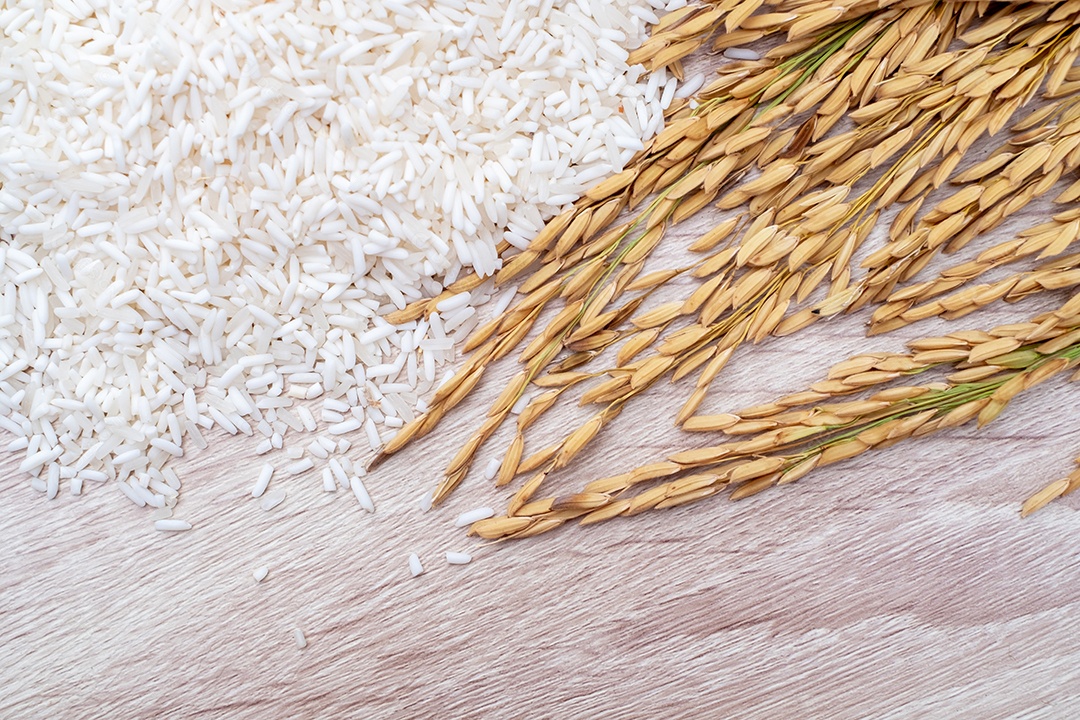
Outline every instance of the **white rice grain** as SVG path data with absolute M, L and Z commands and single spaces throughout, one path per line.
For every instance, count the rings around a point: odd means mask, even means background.
M 265 463 L 262 467 L 259 475 L 251 492 L 252 497 L 257 498 L 261 497 L 266 490 L 273 476 L 275 470 L 274 466 L 269 463 Z
M 370 513 L 375 513 L 375 507 L 364 485 L 359 477 L 353 476 L 350 480 L 350 487 L 360 506 L 366 511 Z
M 180 519 L 168 518 L 165 518 L 154 521 L 154 526 L 156 530 L 164 532 L 178 532 L 190 530 L 193 526 L 188 522 Z
M 291 475 L 299 475 L 313 468 L 314 464 L 311 458 L 304 458 L 302 459 L 290 464 L 286 467 L 286 471 Z
M 277 489 L 267 492 L 260 500 L 260 507 L 265 511 L 269 511 L 275 508 L 285 500 L 286 496 L 285 490 L 281 489 Z
M 455 520 L 455 527 L 465 527 L 471 525 L 475 522 L 493 517 L 495 513 L 494 509 L 487 507 L 482 507 L 463 513 Z
M 751 61 L 756 61 L 761 59 L 761 55 L 757 52 L 751 49 L 738 47 L 728 47 L 723 52 L 723 56 L 728 59 L 732 60 Z

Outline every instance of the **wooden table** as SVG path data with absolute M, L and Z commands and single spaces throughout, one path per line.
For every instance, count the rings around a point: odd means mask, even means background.
M 107 485 L 47 502 L 16 473 L 17 457 L 0 459 L 0 718 L 303 718 L 308 717 L 469 718 L 1068 718 L 1080 716 L 1080 565 L 1073 541 L 1080 530 L 1077 498 L 1068 498 L 1021 522 L 1018 503 L 1031 492 L 1069 471 L 1080 448 L 1075 389 L 1055 380 L 1020 397 L 997 422 L 980 432 L 968 426 L 823 469 L 796 484 L 734 504 L 721 499 L 582 529 L 572 526 L 534 540 L 485 546 L 452 525 L 458 513 L 483 504 L 502 508 L 509 493 L 472 476 L 444 507 L 424 515 L 416 503 L 515 367 L 504 362 L 479 393 L 430 438 L 389 461 L 366 481 L 378 511 L 366 515 L 348 493 L 324 494 L 316 472 L 272 482 L 288 491 L 286 503 L 267 513 L 248 495 L 261 463 L 250 439 L 215 435 L 209 450 L 191 453 L 177 465 L 185 484 L 176 515 L 194 523 L 193 531 L 171 535 L 155 532 L 148 516 Z M 866 312 L 821 324 L 795 336 L 741 350 L 707 405 L 717 412 L 768 400 L 822 378 L 830 363 L 859 349 L 898 349 L 905 338 L 1027 317 L 1054 302 L 1046 298 L 989 311 L 950 324 L 932 321 L 880 339 L 863 337 Z M 596 450 L 553 484 L 570 489 L 708 438 L 681 436 L 669 422 L 687 389 L 665 385 L 634 405 L 597 441 Z M 449 567 L 441 556 L 448 549 L 473 552 L 473 564 Z M 406 567 L 409 552 L 419 553 L 427 572 L 414 580 Z M 548 433 L 580 416 L 569 408 L 547 425 Z M 997 233 L 1003 239 L 1033 220 L 1020 216 Z M 509 439 L 502 436 L 481 453 L 481 466 Z M 293 628 L 302 628 L 309 647 L 297 649 Z M 250 573 L 263 564 L 271 570 L 258 584 Z

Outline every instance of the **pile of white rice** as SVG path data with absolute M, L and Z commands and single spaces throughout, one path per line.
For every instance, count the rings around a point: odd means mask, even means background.
M 115 482 L 130 499 L 168 516 L 181 482 L 166 465 L 215 427 L 253 436 L 260 452 L 281 450 L 288 431 L 313 434 L 288 448 L 289 470 L 298 475 L 333 460 L 323 484 L 350 488 L 361 473 L 360 460 L 424 407 L 423 400 L 491 292 L 484 289 L 448 300 L 431 319 L 392 327 L 379 316 L 436 292 L 471 267 L 487 275 L 499 267 L 498 242 L 522 248 L 546 221 L 600 178 L 620 168 L 662 124 L 662 112 L 675 92 L 674 80 L 626 65 L 627 49 L 641 43 L 655 6 L 632 0 L 326 0 L 247 2 L 240 0 L 21 0 L 0 4 L 0 427 L 13 434 L 0 445 L 19 453 L 34 488 L 54 497 L 63 484 L 78 495 L 87 482 Z M 295 401 L 319 399 L 315 412 Z

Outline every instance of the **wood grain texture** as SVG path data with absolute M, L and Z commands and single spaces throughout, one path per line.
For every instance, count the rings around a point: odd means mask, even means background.
M 217 435 L 208 451 L 190 453 L 178 467 L 185 485 L 176 515 L 194 523 L 192 532 L 165 536 L 112 486 L 91 486 L 83 497 L 46 501 L 16 472 L 17 458 L 0 458 L 0 718 L 268 718 L 279 717 L 460 718 L 865 718 L 1071 718 L 1080 715 L 1080 564 L 1075 544 L 1080 502 L 1070 497 L 1021 522 L 1018 505 L 1029 493 L 1069 471 L 1080 448 L 1075 388 L 1053 381 L 1021 397 L 982 433 L 966 427 L 832 466 L 791 486 L 736 503 L 718 499 L 589 528 L 570 527 L 531 541 L 484 546 L 452 526 L 456 514 L 481 504 L 501 508 L 510 493 L 472 476 L 444 507 L 424 515 L 416 503 L 515 367 L 504 362 L 476 396 L 431 437 L 390 460 L 367 480 L 378 513 L 364 514 L 350 494 L 323 494 L 316 472 L 273 480 L 289 499 L 267 513 L 248 495 L 261 463 L 250 440 Z M 708 408 L 731 410 L 798 389 L 823 376 L 831 362 L 858 349 L 896 349 L 908 337 L 1023 318 L 1062 299 L 1058 296 L 991 310 L 953 323 L 925 323 L 884 338 L 864 338 L 865 312 L 741 351 L 716 386 Z M 566 488 L 655 458 L 689 441 L 669 425 L 686 389 L 664 385 L 630 408 L 600 437 L 595 451 L 558 479 Z M 996 233 L 1001 240 L 1048 211 L 1040 205 Z M 447 566 L 441 554 L 449 549 L 474 552 L 471 566 Z M 410 579 L 406 557 L 416 551 L 428 572 Z M 546 424 L 551 432 L 578 416 L 566 410 Z M 250 572 L 262 564 L 271 568 L 266 581 L 256 585 Z M 292 628 L 303 628 L 310 645 L 297 649 Z M 481 452 L 481 467 L 508 438 Z M 687 237 L 703 227 L 699 220 L 678 230 Z M 686 292 L 674 284 L 660 301 Z

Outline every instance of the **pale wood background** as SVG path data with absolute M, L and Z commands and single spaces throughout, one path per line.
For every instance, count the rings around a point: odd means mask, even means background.
M 323 494 L 317 473 L 273 480 L 290 493 L 284 505 L 265 513 L 248 494 L 261 462 L 250 439 L 216 435 L 210 450 L 190 453 L 178 467 L 185 484 L 177 515 L 196 525 L 186 534 L 164 535 L 112 486 L 90 487 L 84 496 L 45 501 L 16 471 L 18 457 L 0 458 L 0 718 L 269 718 L 274 717 L 529 718 L 1072 718 L 1080 715 L 1080 566 L 1076 545 L 1079 500 L 1070 497 L 1021 522 L 1017 506 L 1027 494 L 1070 471 L 1080 443 L 1075 411 L 1078 389 L 1055 381 L 1023 396 L 982 433 L 966 427 L 833 466 L 792 485 L 735 504 L 719 499 L 584 529 L 571 526 L 534 540 L 485 546 L 452 526 L 458 513 L 482 504 L 502 508 L 509 493 L 472 476 L 444 507 L 423 515 L 416 503 L 515 367 L 507 361 L 437 434 L 388 462 L 366 481 L 378 513 L 365 515 L 350 494 Z M 731 410 L 801 388 L 823 376 L 830 363 L 859 349 L 896 349 L 909 337 L 1027 317 L 1064 299 L 1061 295 L 999 308 L 952 323 L 929 322 L 883 338 L 863 338 L 865 312 L 741 351 L 718 382 L 709 408 Z M 710 438 L 681 436 L 669 422 L 687 389 L 665 385 L 629 409 L 598 441 L 595 452 L 556 482 L 568 489 Z M 1047 214 L 1042 204 L 997 232 L 1001 240 Z M 472 565 L 451 568 L 441 557 L 448 549 L 474 552 Z M 428 572 L 410 579 L 405 558 L 419 552 Z M 546 424 L 549 432 L 581 416 L 569 408 Z M 310 646 L 298 650 L 291 635 L 296 626 L 306 633 Z M 710 219 L 707 214 L 679 231 L 690 236 Z M 256 585 L 250 572 L 264 564 L 269 578 Z M 482 451 L 482 466 L 508 438 Z M 687 293 L 677 284 L 661 300 Z

